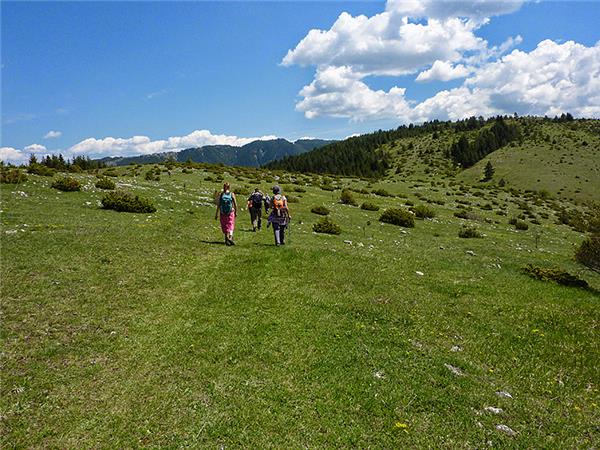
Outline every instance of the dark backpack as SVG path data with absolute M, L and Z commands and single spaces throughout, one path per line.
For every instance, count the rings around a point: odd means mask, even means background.
M 263 196 L 260 192 L 256 192 L 251 195 L 252 208 L 259 209 L 262 207 Z
M 220 209 L 221 213 L 225 215 L 229 215 L 231 212 L 233 208 L 233 198 L 231 192 L 226 192 L 228 193 L 223 193 L 221 194 L 220 205 Z

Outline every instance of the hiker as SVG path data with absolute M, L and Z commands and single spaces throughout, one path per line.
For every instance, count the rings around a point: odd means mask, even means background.
M 268 219 L 269 224 L 273 226 L 275 241 L 275 246 L 285 245 L 285 230 L 291 218 L 286 197 L 281 192 L 281 188 L 277 185 L 273 187 L 273 196 L 270 201 L 270 205 L 271 213 Z
M 235 194 L 230 191 L 230 184 L 226 182 L 223 185 L 223 190 L 220 194 L 217 203 L 217 208 L 215 214 L 215 221 L 220 214 L 220 225 L 225 237 L 225 244 L 229 246 L 234 245 L 233 235 L 235 224 L 235 218 L 237 215 L 237 204 Z
M 254 192 L 249 196 L 247 203 L 253 229 L 255 233 L 257 229 L 261 230 L 262 213 L 262 209 L 264 198 L 263 192 L 260 192 L 259 188 L 255 188 Z

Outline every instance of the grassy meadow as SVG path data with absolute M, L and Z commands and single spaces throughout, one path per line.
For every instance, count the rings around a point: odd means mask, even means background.
M 50 188 L 52 178 L 29 175 L 25 184 L 1 185 L 2 377 L 1 390 L 2 448 L 295 448 L 306 447 L 333 448 L 596 448 L 600 442 L 600 276 L 575 262 L 572 254 L 585 236 L 556 221 L 556 204 L 571 206 L 568 200 L 539 199 L 485 185 L 475 187 L 424 173 L 393 175 L 380 182 L 281 174 L 279 181 L 261 170 L 218 168 L 175 169 L 171 176 L 163 171 L 160 181 L 147 181 L 130 167 L 122 167 L 114 179 L 121 188 L 153 200 L 158 210 L 152 214 L 121 213 L 99 208 L 104 191 L 94 187 L 95 175 L 74 174 L 84 184 L 81 192 L 63 192 Z M 220 175 L 237 190 L 260 186 L 266 192 L 277 181 L 291 198 L 292 225 L 287 246 L 274 247 L 271 229 L 253 234 L 245 204 L 237 219 L 234 247 L 226 247 L 214 216 L 213 193 L 220 188 Z M 561 268 L 586 279 L 592 289 L 585 290 L 532 279 L 521 271 L 527 264 Z M 378 222 L 384 208 L 426 204 L 437 213 L 433 219 L 417 220 L 413 229 Z M 331 209 L 330 218 L 343 228 L 339 237 L 313 233 L 312 227 L 320 218 L 310 208 L 321 205 Z M 382 208 L 375 212 L 339 203 L 341 186 L 351 188 L 359 205 L 368 200 Z M 518 232 L 507 220 L 524 212 L 540 222 Z M 457 236 L 464 223 L 474 224 L 484 238 L 463 240 Z M 471 220 L 453 216 L 465 205 L 474 213 Z M 394 196 L 365 193 L 382 188 Z

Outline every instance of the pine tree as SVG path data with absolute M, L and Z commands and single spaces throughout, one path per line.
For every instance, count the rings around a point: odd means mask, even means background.
M 484 170 L 484 181 L 488 181 L 491 180 L 494 174 L 495 170 L 492 165 L 491 161 L 488 160 Z

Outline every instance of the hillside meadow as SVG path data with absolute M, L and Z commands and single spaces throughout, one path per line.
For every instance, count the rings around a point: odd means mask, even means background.
M 116 186 L 152 200 L 158 211 L 150 214 L 119 213 L 99 207 L 105 191 L 95 187 L 94 174 L 72 174 L 83 184 L 80 192 L 62 192 L 51 188 L 52 178 L 30 175 L 25 183 L 1 185 L 2 305 L 2 448 L 87 448 L 270 447 L 477 448 L 595 448 L 600 441 L 600 338 L 600 275 L 577 263 L 572 256 L 585 235 L 557 222 L 558 209 L 585 210 L 581 204 L 489 184 L 467 184 L 435 173 L 391 174 L 381 182 L 224 167 L 191 165 L 167 171 L 158 165 L 159 181 L 145 180 L 146 166 L 117 168 Z M 230 181 L 243 205 L 248 191 L 258 185 L 266 192 L 277 182 L 289 198 L 293 218 L 287 246 L 275 248 L 270 230 L 253 233 L 245 206 L 238 216 L 234 247 L 225 247 L 214 213 L 213 196 L 223 180 Z M 427 205 L 436 216 L 417 220 L 413 229 L 384 224 L 378 220 L 384 209 Z M 529 264 L 546 268 L 558 267 L 589 282 L 589 290 L 532 279 L 522 271 Z M 343 231 L 337 236 L 313 233 L 313 226 L 321 217 L 310 212 L 314 206 L 324 206 Z M 358 205 L 374 202 L 379 212 L 339 203 L 342 188 L 349 188 Z M 457 235 L 464 225 L 474 227 L 483 237 L 464 240 Z M 507 222 L 516 216 L 528 224 L 528 230 L 518 230 Z M 467 211 L 466 220 L 454 214 Z

